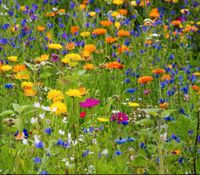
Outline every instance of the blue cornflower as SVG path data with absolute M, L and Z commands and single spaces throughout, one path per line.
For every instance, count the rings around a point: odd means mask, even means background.
M 124 83 L 130 83 L 130 78 L 126 78 L 124 81 Z
M 134 88 L 130 88 L 132 89 L 127 89 L 126 92 L 133 93 L 137 90 Z
M 48 172 L 47 171 L 43 171 L 42 170 L 41 175 L 48 175 Z
M 115 140 L 115 143 L 120 144 L 122 144 L 126 142 L 128 140 L 125 138 L 121 138 L 120 136 L 120 138 Z
M 188 133 L 189 135 L 193 134 L 193 130 L 189 130 Z
M 70 147 L 70 143 L 69 142 L 65 142 L 62 144 L 63 148 L 69 148 Z
M 175 55 L 174 54 L 170 54 L 169 59 L 171 59 L 171 60 L 175 58 Z
M 8 84 L 10 83 L 6 84 L 3 86 L 7 89 L 12 89 L 13 88 L 13 84 Z
M 123 153 L 121 151 L 117 150 L 116 152 L 115 150 L 115 155 L 121 155 Z
M 147 147 L 143 141 L 141 144 L 140 142 L 140 148 L 144 148 L 145 149 Z
M 45 133 L 50 135 L 52 132 L 51 128 L 46 128 L 44 131 Z
M 127 138 L 127 142 L 131 142 L 135 140 L 136 139 L 132 138 L 130 136 Z
M 41 163 L 41 159 L 38 157 L 36 157 L 32 160 L 34 160 L 34 163 L 39 164 Z
M 44 147 L 44 143 L 41 141 L 37 142 L 35 144 L 36 149 L 37 148 L 43 148 Z
M 180 143 L 180 139 L 176 136 L 174 135 L 176 134 L 172 134 L 171 137 L 173 139 L 177 142 Z
M 87 150 L 82 153 L 82 157 L 85 157 L 89 154 L 89 150 Z
M 62 146 L 64 143 L 65 142 L 61 139 L 58 139 L 57 143 L 55 144 L 58 145 Z
M 175 119 L 171 116 L 168 116 L 163 118 L 165 119 L 163 120 L 168 121 L 173 121 Z
M 198 142 L 200 142 L 200 134 L 197 139 Z
M 183 156 L 182 158 L 181 156 L 178 160 L 179 164 L 182 164 L 184 160 Z

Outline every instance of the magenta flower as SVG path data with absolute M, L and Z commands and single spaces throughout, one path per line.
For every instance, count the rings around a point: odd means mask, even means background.
M 117 113 L 112 115 L 110 120 L 113 121 L 117 121 L 118 124 L 120 124 L 120 123 L 125 125 L 129 123 L 128 122 L 129 119 L 127 114 L 120 112 Z
M 80 102 L 80 106 L 84 108 L 91 108 L 99 104 L 101 102 L 99 100 L 91 98 L 87 98 L 84 102 Z

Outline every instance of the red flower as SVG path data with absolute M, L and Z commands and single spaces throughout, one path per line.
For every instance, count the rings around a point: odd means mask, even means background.
M 85 118 L 86 114 L 85 110 L 84 112 L 81 112 L 80 114 L 80 118 Z

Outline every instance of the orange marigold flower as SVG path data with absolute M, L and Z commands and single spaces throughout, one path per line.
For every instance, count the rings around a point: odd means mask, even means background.
M 152 73 L 155 74 L 160 74 L 165 73 L 165 70 L 163 69 L 156 69 L 152 70 Z
M 153 79 L 153 77 L 151 76 L 143 76 L 137 79 L 139 80 L 137 82 L 141 84 L 145 84 L 152 81 Z
M 129 37 L 130 36 L 130 32 L 125 30 L 119 30 L 117 34 L 119 37 Z
M 15 65 L 12 71 L 15 72 L 19 72 L 27 70 L 26 66 L 24 65 L 26 64 L 18 64 L 16 65 Z
M 79 26 L 72 26 L 71 29 L 71 33 L 74 34 L 79 31 Z
M 73 42 L 69 42 L 71 43 L 66 44 L 65 48 L 68 50 L 73 50 L 75 47 L 75 43 Z
M 86 63 L 83 67 L 85 70 L 91 70 L 95 69 L 95 68 L 93 64 Z
M 171 76 L 168 74 L 164 74 L 163 76 L 162 74 L 161 81 L 170 80 L 171 80 Z
M 179 20 L 174 20 L 170 23 L 174 26 L 179 26 L 181 23 L 181 21 Z
M 162 103 L 159 104 L 161 105 L 159 105 L 161 109 L 165 109 L 168 108 L 169 104 L 166 102 Z
M 118 12 L 122 15 L 127 15 L 128 11 L 125 9 L 119 9 Z
M 31 97 L 36 95 L 37 91 L 36 91 L 33 89 L 25 89 L 24 91 L 24 95 L 27 96 Z
M 112 25 L 113 24 L 112 21 L 108 20 L 102 20 L 104 21 L 100 21 L 100 24 L 105 27 L 108 27 Z
M 37 29 L 38 31 L 43 32 L 46 28 L 43 26 L 38 26 Z
M 45 16 L 48 17 L 52 17 L 56 16 L 56 12 L 48 12 L 48 14 L 47 12 Z
M 108 43 L 112 43 L 118 40 L 117 38 L 111 37 L 106 37 L 105 41 Z
M 180 155 L 181 151 L 179 150 L 174 150 L 170 153 L 177 155 Z
M 96 50 L 96 46 L 92 44 L 88 44 L 84 46 L 84 52 L 88 52 L 91 53 L 95 51 Z
M 98 35 L 102 35 L 108 32 L 107 31 L 107 30 L 103 28 L 96 28 L 98 29 L 94 29 L 92 32 L 92 34 Z
M 200 87 L 196 85 L 193 85 L 192 88 L 194 91 L 199 91 L 200 89 Z
M 118 51 L 120 54 L 124 52 L 129 51 L 129 48 L 127 46 L 123 45 L 122 46 L 118 48 Z
M 145 39 L 145 44 L 147 45 L 151 45 L 153 43 L 151 39 L 147 39 L 146 41 Z
M 112 62 L 110 62 L 106 64 L 105 65 L 106 68 L 109 69 L 118 69 L 125 68 L 123 67 L 125 66 L 120 63 L 116 61 Z
M 88 92 L 86 88 L 81 86 L 79 89 L 79 90 L 81 94 L 81 96 L 83 96 L 87 94 Z
M 153 8 L 149 14 L 150 17 L 154 18 L 158 18 L 160 15 L 160 14 L 157 8 Z

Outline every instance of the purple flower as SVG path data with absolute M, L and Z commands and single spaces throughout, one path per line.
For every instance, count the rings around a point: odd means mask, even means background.
M 87 98 L 84 102 L 80 102 L 80 106 L 84 108 L 91 108 L 99 104 L 101 102 L 99 100 L 91 98 Z
M 51 55 L 51 61 L 53 62 L 57 62 L 59 60 L 59 56 L 57 54 L 53 53 Z

